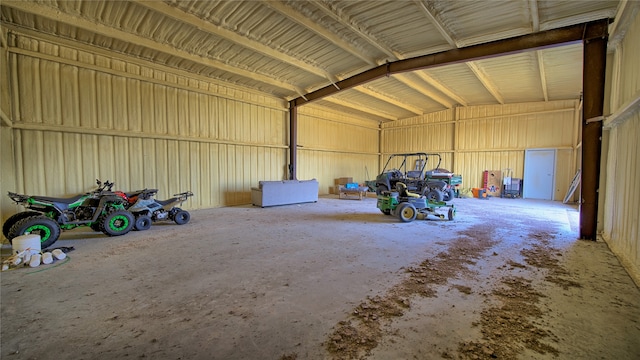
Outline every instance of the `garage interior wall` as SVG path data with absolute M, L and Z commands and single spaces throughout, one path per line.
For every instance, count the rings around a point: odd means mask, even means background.
M 185 206 L 189 208 L 205 208 L 250 203 L 250 188 L 262 180 L 286 179 L 288 159 L 288 122 L 287 103 L 282 99 L 83 45 L 40 38 L 36 35 L 3 31 L 0 46 L 0 159 L 2 163 L 0 174 L 0 217 L 4 219 L 19 210 L 5 195 L 7 191 L 53 196 L 67 196 L 92 189 L 96 178 L 115 180 L 117 188 L 125 190 L 157 186 L 160 199 L 190 189 L 196 194 Z M 577 100 L 536 103 L 461 107 L 383 124 L 353 117 L 310 105 L 299 108 L 298 161 L 298 179 L 317 178 L 320 182 L 320 194 L 327 194 L 336 177 L 350 176 L 359 182 L 375 178 L 388 154 L 398 152 L 437 152 L 443 155 L 442 167 L 463 175 L 466 187 L 480 187 L 482 170 L 514 169 L 514 177 L 522 177 L 525 148 L 557 148 L 556 190 L 554 200 L 562 200 L 579 162 L 579 113 Z M 640 278 L 639 212 L 640 194 L 637 185 L 640 165 L 638 160 L 639 116 L 637 112 L 621 121 L 606 123 L 606 178 L 603 237 L 636 279 Z M 637 18 L 616 50 L 610 104 L 612 113 L 639 96 L 640 72 L 636 60 L 640 54 L 640 25 Z
M 604 204 L 602 237 L 627 269 L 636 282 L 640 287 L 640 205 L 640 187 L 638 186 L 640 177 L 640 147 L 637 142 L 640 137 L 640 68 L 637 60 L 640 56 L 640 14 L 637 14 L 621 43 L 615 49 L 612 67 L 612 80 L 609 105 L 611 114 L 623 114 L 619 116 L 609 116 L 604 123 L 604 135 L 608 135 L 605 143 L 607 156 L 606 165 L 602 167 L 606 181 L 604 192 Z
M 458 107 L 453 109 L 383 124 L 382 129 L 382 151 L 384 159 L 389 153 L 414 152 L 440 153 L 442 157 L 441 167 L 462 175 L 464 188 L 482 187 L 482 174 L 484 170 L 501 170 L 512 169 L 514 178 L 522 178 L 524 171 L 524 154 L 526 149 L 556 149 L 556 174 L 554 200 L 563 200 L 577 169 L 576 158 L 578 152 L 579 130 L 578 102 L 572 100 L 519 104 Z M 430 161 L 426 169 L 434 168 L 436 163 Z
M 339 113 L 330 111 L 326 108 L 317 107 L 312 104 L 298 107 L 298 149 L 297 176 L 300 180 L 315 178 L 319 181 L 319 195 L 331 193 L 331 188 L 335 186 L 335 179 L 343 177 L 352 177 L 354 182 L 362 183 L 366 180 L 371 180 L 377 175 L 379 164 L 379 136 L 380 130 L 377 122 L 364 119 L 359 119 Z
M 288 152 L 288 125 L 286 104 L 283 100 L 243 90 L 149 63 L 109 56 L 13 33 L 7 37 L 7 48 L 3 48 L 2 71 L 10 81 L 3 81 L 3 101 L 3 112 L 9 120 L 2 122 L 2 217 L 7 217 L 18 210 L 5 195 L 7 191 L 50 196 L 69 196 L 95 188 L 95 178 L 114 181 L 118 189 L 158 188 L 160 200 L 190 189 L 196 194 L 185 206 L 191 208 L 203 208 L 250 203 L 250 187 L 257 186 L 259 180 L 276 180 L 285 178 Z

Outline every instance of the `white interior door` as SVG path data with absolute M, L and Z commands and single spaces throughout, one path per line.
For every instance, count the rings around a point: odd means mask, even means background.
M 555 171 L 556 153 L 555 149 L 527 149 L 525 153 L 523 189 L 523 198 L 553 200 L 553 194 L 555 175 Z

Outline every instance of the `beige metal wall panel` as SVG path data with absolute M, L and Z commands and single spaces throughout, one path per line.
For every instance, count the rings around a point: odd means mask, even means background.
M 13 156 L 13 151 L 14 141 L 12 129 L 1 122 L 0 127 L 0 162 L 1 166 L 0 171 L 0 220 L 4 224 L 4 220 L 13 214 L 18 211 L 18 207 L 6 196 L 8 191 L 16 188 L 16 181 L 15 160 Z
M 392 128 L 384 131 L 384 136 L 385 143 L 384 150 L 385 153 L 429 152 L 451 151 L 453 147 L 453 123 L 439 124 L 427 124 L 419 127 L 414 126 L 399 128 Z
M 378 154 L 372 154 L 342 153 L 337 152 L 317 151 L 304 149 L 300 149 L 298 155 L 298 178 L 302 180 L 316 178 L 319 183 L 319 195 L 330 194 L 331 188 L 335 187 L 335 179 L 343 177 L 352 177 L 353 181 L 361 184 L 368 180 L 374 180 L 378 172 L 375 170 L 378 166 Z
M 284 101 L 193 76 L 189 74 L 132 59 L 112 58 L 15 34 L 9 50 L 9 61 L 3 71 L 10 71 L 12 79 L 11 89 L 14 112 L 9 116 L 13 129 L 3 128 L 3 157 L 16 158 L 16 164 L 2 161 L 2 174 L 12 174 L 5 167 L 11 166 L 14 171 L 11 181 L 1 182 L 2 192 L 11 191 L 50 196 L 65 196 L 87 191 L 95 187 L 95 178 L 114 181 L 119 189 L 159 188 L 158 198 L 166 198 L 181 191 L 192 190 L 196 195 L 184 205 L 189 209 L 250 203 L 250 190 L 261 180 L 283 179 L 286 173 L 288 132 L 287 114 Z M 11 142 L 16 145 L 12 148 L 5 149 Z
M 640 206 L 640 188 L 637 183 L 640 176 L 640 149 L 638 142 L 640 135 L 640 113 L 636 107 L 630 114 L 621 119 L 606 119 L 605 124 L 609 132 L 606 165 L 606 185 L 602 236 L 640 287 Z M 616 50 L 611 93 L 611 110 L 614 114 L 625 105 L 637 100 L 640 95 L 640 69 L 638 69 L 637 60 L 640 55 L 640 14 L 637 14 L 620 45 Z
M 575 101 L 561 101 L 560 102 L 538 103 L 497 106 L 470 107 L 458 108 L 457 137 L 457 150 L 548 148 L 572 147 L 573 136 L 575 127 Z
M 382 124 L 382 147 L 381 167 L 384 167 L 390 154 L 421 152 L 440 154 L 441 160 L 439 167 L 448 170 L 458 172 L 454 167 L 454 124 L 453 120 L 454 110 L 444 110 L 436 112 L 401 120 Z M 394 158 L 387 164 L 386 169 L 401 168 L 402 158 Z M 431 156 L 425 166 L 426 171 L 438 167 L 437 157 Z M 412 169 L 416 164 L 407 164 L 407 169 Z
M 426 124 L 448 122 L 453 120 L 453 114 L 452 110 L 444 110 L 442 111 L 434 112 L 397 121 L 383 123 L 380 128 L 384 129 L 399 128 L 411 126 L 420 126 Z
M 350 120 L 348 116 L 328 110 L 318 106 L 304 106 L 299 108 L 298 117 L 298 179 L 309 179 L 314 178 L 319 181 L 319 194 L 327 194 L 334 185 L 334 180 L 341 177 L 351 177 L 357 182 L 361 183 L 367 180 L 372 180 L 378 174 L 378 153 L 379 129 L 371 122 Z
M 524 151 L 528 148 L 549 148 L 558 149 L 555 200 L 562 200 L 576 169 L 575 162 L 576 146 L 575 142 L 576 120 L 576 101 L 558 101 L 554 102 L 462 107 L 389 123 L 382 124 L 382 157 L 385 162 L 388 154 L 406 152 L 439 152 L 443 159 L 441 167 L 463 175 L 463 188 L 482 187 L 482 171 L 512 169 L 513 177 L 522 178 L 524 169 Z M 400 164 L 391 164 L 396 167 Z
M 556 151 L 555 183 L 553 198 L 554 201 L 563 201 L 564 198 L 571 184 L 571 182 L 576 172 L 574 164 L 574 151 L 571 149 L 561 149 Z M 577 195 L 575 192 L 571 200 L 575 199 L 579 195 L 579 191 Z

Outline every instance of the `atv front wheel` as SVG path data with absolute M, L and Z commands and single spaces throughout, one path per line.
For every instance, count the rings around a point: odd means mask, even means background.
M 59 224 L 53 220 L 43 215 L 33 216 L 22 219 L 14 224 L 9 232 L 9 241 L 11 242 L 16 237 L 27 233 L 32 234 L 38 234 L 41 239 L 41 249 L 45 249 L 57 241 L 60 235 L 61 231 Z
M 106 235 L 111 236 L 118 236 L 123 235 L 127 233 L 133 228 L 135 220 L 134 216 L 128 211 L 124 210 L 116 210 L 100 217 L 99 221 L 100 221 L 102 230 Z
M 179 225 L 183 225 L 189 222 L 190 218 L 190 213 L 184 210 L 180 210 L 174 214 L 174 219 L 175 223 Z
M 135 218 L 134 230 L 140 231 L 149 230 L 152 224 L 152 220 L 150 216 L 146 215 L 141 215 Z
M 9 240 L 9 234 L 12 226 L 21 220 L 33 216 L 40 216 L 41 213 L 34 211 L 22 211 L 24 212 L 17 213 L 11 216 L 7 219 L 3 225 L 2 230 L 2 234 Z

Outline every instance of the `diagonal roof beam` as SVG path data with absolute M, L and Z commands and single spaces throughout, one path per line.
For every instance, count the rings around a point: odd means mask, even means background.
M 304 61 L 295 57 L 286 54 L 270 47 L 261 42 L 249 38 L 205 20 L 197 16 L 179 9 L 166 3 L 161 1 L 137 0 L 129 0 L 132 2 L 179 21 L 187 23 L 194 26 L 200 30 L 220 37 L 265 55 L 301 69 L 320 77 L 328 79 L 333 82 L 338 81 L 338 79 L 330 75 L 327 71 L 316 66 L 311 65 Z
M 332 9 L 330 5 L 320 1 L 314 1 L 314 4 L 326 14 L 352 31 L 392 59 L 405 59 L 406 57 L 385 45 L 373 35 L 362 30 L 352 19 L 339 15 Z M 466 102 L 439 82 L 426 74 L 418 73 L 417 75 L 423 80 L 450 98 L 448 99 L 439 94 L 435 93 L 431 90 L 419 85 L 414 81 L 405 75 L 401 75 L 395 76 L 399 81 L 425 96 L 434 100 L 447 108 L 453 107 L 453 103 L 449 100 L 452 99 L 466 106 Z M 407 109 L 408 110 L 415 113 L 413 110 Z
M 359 105 L 339 99 L 333 97 L 330 98 L 324 99 L 326 101 L 357 110 L 362 112 L 380 117 L 385 119 L 394 121 L 399 119 L 398 118 L 379 111 L 372 110 L 371 107 Z
M 244 77 L 251 78 L 258 81 L 290 91 L 295 92 L 303 96 L 305 90 L 286 82 L 282 81 L 260 74 L 228 65 L 221 61 L 208 58 L 192 54 L 186 51 L 177 49 L 169 45 L 115 28 L 108 27 L 102 24 L 93 22 L 81 17 L 60 11 L 47 5 L 41 5 L 33 2 L 19 1 L 2 1 L 2 5 L 28 13 L 35 14 L 56 21 L 72 25 L 81 29 L 105 36 L 117 38 L 132 44 L 145 47 L 188 60 L 196 63 L 215 68 Z
M 546 80 L 546 73 L 543 59 L 543 55 L 541 51 L 536 51 L 536 55 L 538 64 L 539 73 L 544 100 L 547 101 L 549 100 L 548 95 L 548 88 Z M 533 32 L 537 32 L 540 31 L 540 23 L 538 5 L 538 0 L 529 0 L 529 8 L 531 16 L 531 23 Z
M 448 64 L 452 64 L 478 60 L 539 49 L 550 48 L 573 43 L 581 43 L 583 39 L 588 39 L 603 35 L 595 33 L 599 27 L 593 24 L 608 23 L 610 19 L 606 18 L 593 22 L 574 25 L 556 29 L 480 44 L 433 54 L 415 57 L 381 65 L 338 82 L 336 88 L 332 85 L 322 88 L 290 101 L 291 105 L 297 106 L 332 95 L 342 90 L 355 87 L 385 76 L 431 68 Z
M 417 115 L 422 115 L 423 111 L 416 107 L 405 103 L 375 91 L 367 87 L 363 86 L 356 89 L 365 94 L 375 98 L 392 104 L 396 106 L 412 112 Z
M 544 99 L 545 101 L 549 101 L 548 90 L 548 88 L 546 78 L 546 72 L 544 63 L 543 52 L 541 51 L 536 51 L 536 54 L 538 63 L 539 73 Z
M 425 4 L 423 0 L 414 0 L 414 1 L 418 7 L 429 20 L 451 47 L 456 48 L 460 47 L 458 43 L 437 17 L 432 12 L 429 7 Z M 423 72 L 418 72 L 417 75 L 425 81 L 433 86 L 447 96 L 463 106 L 467 106 L 469 104 L 465 100 L 450 90 L 443 84 Z M 450 108 L 453 106 L 448 106 L 446 107 Z
M 454 38 L 446 28 L 444 24 L 440 22 L 425 3 L 421 0 L 415 0 L 415 1 L 419 8 L 423 11 L 424 15 L 428 18 L 445 40 L 454 48 L 460 48 L 461 46 L 460 42 L 456 41 Z M 467 65 L 478 79 L 489 92 L 497 99 L 500 104 L 504 103 L 504 100 L 498 91 L 496 87 L 484 73 L 480 69 L 477 64 L 470 62 Z M 462 106 L 466 106 L 466 102 L 461 102 Z
M 495 85 L 479 66 L 474 62 L 472 61 L 467 63 L 467 65 L 475 75 L 482 84 L 500 104 L 504 104 L 504 99 Z
M 540 24 L 538 6 L 538 0 L 529 0 L 529 11 L 530 9 L 532 28 L 533 32 L 536 32 L 540 31 Z
M 418 7 L 429 20 L 442 36 L 452 47 L 456 48 L 460 47 L 456 41 L 450 33 L 440 21 L 436 17 L 425 3 L 421 0 L 414 0 L 414 1 Z
M 318 24 L 279 1 L 265 1 L 261 3 L 267 6 L 314 32 L 349 53 L 370 65 L 377 65 L 375 59 L 366 56 L 360 51 L 337 35 Z

